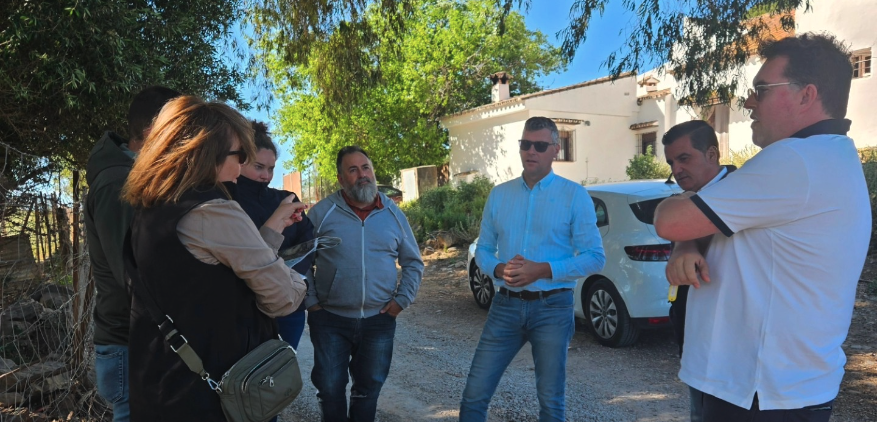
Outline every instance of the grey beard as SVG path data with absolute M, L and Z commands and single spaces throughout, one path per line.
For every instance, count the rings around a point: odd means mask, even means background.
M 358 185 L 358 183 L 355 183 L 351 186 L 344 188 L 346 194 L 358 203 L 372 203 L 377 195 L 378 191 L 375 181 L 369 180 L 369 183 L 363 186 Z

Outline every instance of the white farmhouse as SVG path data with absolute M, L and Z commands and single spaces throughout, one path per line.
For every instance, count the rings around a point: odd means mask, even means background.
M 717 104 L 704 109 L 677 106 L 677 84 L 672 75 L 651 71 L 640 75 L 626 74 L 613 81 L 607 77 L 565 87 L 510 98 L 508 92 L 509 75 L 501 72 L 490 78 L 494 83 L 492 103 L 444 117 L 440 121 L 448 129 L 451 145 L 449 171 L 452 180 L 468 180 L 480 174 L 498 183 L 517 177 L 522 172 L 517 143 L 527 119 L 534 116 L 544 116 L 554 119 L 561 132 L 561 151 L 554 167 L 556 173 L 571 180 L 589 184 L 628 179 L 624 171 L 629 159 L 652 146 L 659 160 L 664 160 L 660 138 L 673 125 L 695 119 L 707 119 L 717 131 L 722 156 L 727 157 L 731 151 L 739 151 L 751 144 L 751 119 L 735 100 L 730 104 Z M 877 114 L 871 109 L 877 97 L 877 80 L 872 76 L 871 53 L 877 39 L 877 34 L 869 26 L 877 13 L 877 4 L 872 0 L 817 0 L 812 2 L 812 11 L 805 13 L 803 9 L 795 11 L 796 33 L 826 31 L 845 41 L 851 50 L 854 72 L 847 117 L 853 121 L 850 134 L 859 148 L 877 145 Z M 750 81 L 762 64 L 760 58 L 754 55 L 743 69 Z M 775 36 L 783 37 L 777 20 Z

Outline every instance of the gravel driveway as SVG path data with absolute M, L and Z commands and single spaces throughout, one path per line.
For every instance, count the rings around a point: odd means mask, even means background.
M 436 421 L 457 421 L 459 403 L 471 360 L 487 313 L 476 306 L 469 291 L 464 251 L 454 251 L 426 257 L 427 269 L 416 303 L 399 316 L 392 367 L 379 399 L 377 420 L 383 422 Z M 644 332 L 634 348 L 612 349 L 601 346 L 581 327 L 577 327 L 569 352 L 567 371 L 567 421 L 619 421 L 667 422 L 688 420 L 688 389 L 677 377 L 679 363 L 676 346 L 669 330 Z M 527 344 L 515 358 L 504 375 L 491 403 L 489 422 L 538 421 L 538 414 L 534 370 L 530 350 Z M 309 379 L 312 366 L 313 350 L 307 330 L 300 344 L 299 356 L 305 386 L 299 398 L 282 414 L 281 421 L 320 421 L 315 391 Z M 861 421 L 836 414 L 832 422 Z

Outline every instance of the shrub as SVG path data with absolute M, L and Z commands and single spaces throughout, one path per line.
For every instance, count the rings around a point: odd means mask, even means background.
M 744 163 L 756 155 L 761 149 L 753 144 L 751 144 L 738 151 L 731 150 L 728 157 L 723 157 L 721 160 L 721 164 L 726 165 L 733 165 L 739 169 L 743 166 Z
M 871 207 L 872 216 L 877 215 L 877 148 L 864 148 L 860 150 L 860 155 L 863 167 L 863 171 L 868 189 Z M 869 255 L 877 243 L 877 223 L 877 219 L 872 219 L 872 227 L 871 240 L 869 248 Z
M 668 178 L 671 172 L 669 165 L 659 161 L 654 154 L 653 147 L 649 145 L 645 154 L 637 155 L 629 160 L 629 164 L 625 170 L 630 180 L 649 179 L 664 179 Z
M 418 242 L 422 242 L 439 232 L 447 232 L 461 241 L 470 243 L 478 236 L 483 209 L 490 191 L 494 185 L 489 179 L 480 176 L 471 183 L 463 183 L 456 189 L 448 185 L 426 191 L 416 200 L 405 203 L 402 208 L 410 223 Z

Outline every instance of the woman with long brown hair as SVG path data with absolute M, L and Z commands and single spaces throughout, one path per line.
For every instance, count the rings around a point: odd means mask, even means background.
M 218 396 L 207 382 L 189 369 L 169 345 L 147 308 L 150 297 L 201 360 L 210 378 L 217 381 L 236 361 L 265 341 L 278 335 L 273 318 L 292 313 L 302 300 L 306 289 L 301 277 L 291 271 L 276 254 L 284 228 L 300 220 L 303 204 L 285 200 L 258 230 L 236 202 L 229 199 L 242 164 L 255 155 L 252 126 L 244 117 L 227 105 L 185 96 L 168 102 L 157 117 L 124 187 L 123 196 L 135 209 L 127 251 L 127 266 L 134 290 L 130 334 L 130 400 L 132 421 L 225 421 Z

